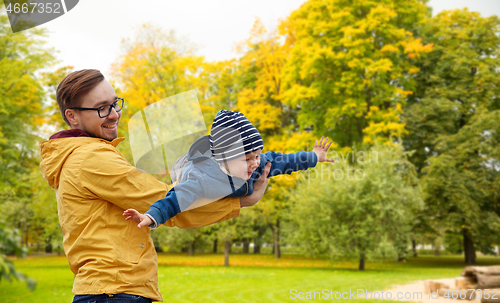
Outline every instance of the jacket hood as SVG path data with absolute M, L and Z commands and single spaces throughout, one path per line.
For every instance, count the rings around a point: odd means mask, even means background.
M 102 142 L 113 145 L 115 147 L 125 138 L 117 138 L 110 142 L 104 139 L 91 137 L 82 130 L 74 129 L 59 132 L 51 136 L 49 140 L 40 143 L 42 162 L 39 164 L 44 178 L 52 188 L 57 189 L 59 185 L 59 181 L 61 170 L 66 161 L 74 151 L 80 147 L 91 143 Z
M 188 152 L 188 155 L 187 160 L 190 161 L 200 161 L 205 160 L 212 157 L 212 153 L 210 149 L 209 135 L 205 136 L 204 136 L 196 141 L 196 142 L 192 144 Z

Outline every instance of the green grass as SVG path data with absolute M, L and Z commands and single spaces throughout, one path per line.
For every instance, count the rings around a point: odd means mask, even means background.
M 303 301 L 290 299 L 290 290 L 295 289 L 300 292 L 320 292 L 325 289 L 342 292 L 359 289 L 367 289 L 372 292 L 388 289 L 393 285 L 419 280 L 458 277 L 463 267 L 463 256 L 422 256 L 410 259 L 406 262 L 393 262 L 367 263 L 365 272 L 357 271 L 357 263 L 347 261 L 332 263 L 324 259 L 312 259 L 288 254 L 277 260 L 271 255 L 253 255 L 233 254 L 230 258 L 231 267 L 223 267 L 223 254 L 201 254 L 191 257 L 181 254 L 159 254 L 159 280 L 160 290 L 166 302 L 290 302 Z M 14 262 L 17 269 L 38 280 L 38 284 L 35 292 L 30 292 L 24 284 L 19 282 L 10 283 L 5 281 L 0 282 L 0 302 L 71 302 L 73 295 L 71 291 L 73 280 L 73 275 L 64 256 L 42 256 L 23 259 Z M 478 265 L 500 265 L 500 258 L 490 257 L 479 257 Z M 307 301 L 331 301 L 324 300 L 305 300 Z M 379 300 L 372 300 L 378 302 L 385 302 Z M 371 300 L 360 300 L 366 302 Z M 396 302 L 392 300 L 386 302 Z

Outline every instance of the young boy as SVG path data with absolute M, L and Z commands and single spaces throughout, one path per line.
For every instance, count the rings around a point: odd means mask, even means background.
M 133 220 L 138 223 L 138 227 L 147 226 L 154 228 L 190 207 L 197 199 L 204 198 L 214 201 L 226 196 L 237 197 L 253 194 L 253 182 L 259 178 L 268 162 L 272 163 L 268 177 L 284 174 L 290 174 L 295 171 L 304 170 L 316 166 L 317 162 L 334 162 L 334 160 L 326 158 L 326 153 L 332 143 L 323 137 L 316 142 L 312 152 L 301 151 L 294 154 L 284 154 L 272 152 L 261 153 L 263 146 L 262 138 L 256 128 L 240 112 L 222 110 L 218 112 L 212 126 L 210 135 L 202 137 L 193 144 L 187 154 L 187 163 L 182 170 L 181 182 L 168 192 L 166 197 L 155 202 L 144 215 L 133 209 L 126 210 L 123 215 L 127 216 L 126 220 Z

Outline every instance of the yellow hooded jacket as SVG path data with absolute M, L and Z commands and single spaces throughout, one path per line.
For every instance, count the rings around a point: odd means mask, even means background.
M 64 249 L 71 269 L 75 275 L 73 294 L 113 294 L 124 293 L 138 295 L 158 301 L 163 301 L 158 288 L 157 259 L 152 240 L 149 235 L 150 228 L 139 229 L 134 221 L 126 221 L 122 214 L 127 208 L 134 208 L 143 213 L 156 201 L 165 197 L 171 186 L 156 180 L 153 176 L 141 172 L 127 162 L 115 147 L 125 138 L 118 138 L 110 142 L 103 139 L 88 137 L 83 131 L 71 130 L 56 134 L 66 134 L 41 143 L 42 161 L 40 167 L 45 179 L 56 191 L 59 219 L 62 228 Z M 240 203 L 239 198 L 225 198 L 201 207 L 180 213 L 164 225 L 185 228 L 203 226 L 222 221 L 239 215 Z

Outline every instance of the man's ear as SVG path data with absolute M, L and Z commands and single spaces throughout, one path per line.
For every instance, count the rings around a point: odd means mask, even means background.
M 65 111 L 65 115 L 68 121 L 69 122 L 71 127 L 75 127 L 79 125 L 78 120 L 77 116 L 76 116 L 74 111 L 70 109 L 66 109 Z

